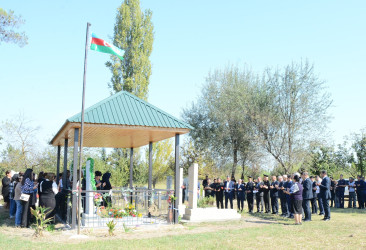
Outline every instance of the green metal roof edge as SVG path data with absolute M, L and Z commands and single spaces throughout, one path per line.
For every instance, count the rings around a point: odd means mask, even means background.
M 112 95 L 85 109 L 84 113 L 86 113 L 106 103 L 120 95 L 127 95 L 144 104 L 169 117 L 177 122 L 182 124 L 184 126 L 189 129 L 194 129 L 192 126 L 171 115 L 157 107 L 145 101 L 130 93 L 126 91 L 121 91 L 117 93 Z M 74 121 L 79 118 L 81 121 L 81 112 L 67 119 L 66 122 L 80 122 L 78 121 Z

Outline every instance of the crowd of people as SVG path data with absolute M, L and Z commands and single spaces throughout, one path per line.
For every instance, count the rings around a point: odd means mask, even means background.
M 306 171 L 301 174 L 297 173 L 292 175 L 272 176 L 270 181 L 268 175 L 264 175 L 263 180 L 259 176 L 254 182 L 252 176 L 248 176 L 248 182 L 244 183 L 240 178 L 238 181 L 228 175 L 225 182 L 220 178 L 214 179 L 213 182 L 207 177 L 202 183 L 206 198 L 212 196 L 216 198 L 216 204 L 218 209 L 223 209 L 225 200 L 225 208 L 229 207 L 233 210 L 233 199 L 237 199 L 237 207 L 238 211 L 242 212 L 244 208 L 244 201 L 247 201 L 249 213 L 254 213 L 254 203 L 256 203 L 256 213 L 266 213 L 279 214 L 281 209 L 281 216 L 295 219 L 295 224 L 301 225 L 303 221 L 311 221 L 312 214 L 318 214 L 324 216 L 323 220 L 327 221 L 331 220 L 330 207 L 345 208 L 344 200 L 346 187 L 348 188 L 349 198 L 348 208 L 356 208 L 356 199 L 358 202 L 358 209 L 364 209 L 366 204 L 366 180 L 359 175 L 356 181 L 352 178 L 345 180 L 341 174 L 339 181 L 334 180 L 327 175 L 327 171 L 322 171 L 320 176 L 310 176 Z
M 66 203 L 68 194 L 70 194 L 72 185 L 72 180 L 70 177 L 70 171 L 67 171 L 67 173 L 65 185 L 63 185 L 63 174 L 59 174 L 59 178 L 57 179 L 55 173 L 48 173 L 40 172 L 37 176 L 32 169 L 27 169 L 24 173 L 20 172 L 18 173 L 8 170 L 2 180 L 2 194 L 5 205 L 5 209 L 9 210 L 10 218 L 15 220 L 15 227 L 29 228 L 33 219 L 31 213 L 31 208 L 35 209 L 37 205 L 46 208 L 46 218 L 54 218 L 55 213 L 59 214 L 61 219 L 65 221 L 67 209 Z M 110 190 L 112 187 L 110 181 L 111 174 L 107 172 L 102 177 L 102 173 L 99 171 L 95 171 L 95 185 L 97 190 Z M 85 178 L 82 181 L 81 189 L 85 191 Z
M 311 221 L 312 214 L 324 215 L 323 219 L 327 221 L 331 219 L 330 207 L 345 208 L 345 190 L 348 189 L 348 208 L 355 208 L 358 201 L 358 209 L 366 209 L 366 180 L 359 175 L 356 181 L 352 177 L 345 181 L 342 174 L 338 181 L 328 176 L 326 171 L 322 171 L 320 176 L 311 176 L 306 172 L 280 176 L 272 176 L 270 182 L 268 174 L 253 180 L 252 176 L 248 176 L 248 182 L 244 183 L 240 178 L 237 182 L 234 178 L 227 177 L 225 181 L 219 178 L 212 180 L 206 176 L 202 183 L 206 197 L 216 197 L 216 207 L 223 210 L 225 201 L 225 208 L 233 208 L 233 200 L 237 199 L 237 208 L 239 212 L 243 212 L 245 200 L 247 202 L 249 213 L 253 213 L 255 204 L 257 213 L 266 213 L 279 214 L 281 209 L 281 216 L 295 219 L 295 224 L 301 225 L 303 221 Z M 66 217 L 66 197 L 71 193 L 72 181 L 69 170 L 65 179 L 61 173 L 56 179 L 55 173 L 40 172 L 38 176 L 34 174 L 32 169 L 28 169 L 24 172 L 6 171 L 6 175 L 2 180 L 2 193 L 6 209 L 9 209 L 10 218 L 14 218 L 16 227 L 29 227 L 32 218 L 30 209 L 39 206 L 47 208 L 47 218 L 52 218 L 57 213 L 63 221 Z M 99 171 L 95 171 L 95 185 L 97 190 L 108 190 L 112 189 L 110 181 L 111 173 L 103 174 Z M 83 177 L 81 189 L 85 190 L 85 181 Z M 63 186 L 63 178 L 66 182 Z M 185 198 L 183 195 L 183 203 Z

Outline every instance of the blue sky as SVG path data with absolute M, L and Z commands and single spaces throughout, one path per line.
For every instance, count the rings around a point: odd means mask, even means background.
M 330 110 L 333 119 L 329 126 L 332 136 L 328 141 L 338 143 L 342 142 L 344 136 L 357 131 L 366 126 L 366 118 L 364 114 L 366 86 L 366 15 L 366 1 L 284 1 L 280 0 L 256 1 L 195 1 L 191 0 L 179 1 L 147 0 L 141 1 L 142 9 L 150 8 L 153 13 L 153 21 L 155 28 L 154 50 L 151 56 L 152 68 L 149 97 L 149 102 L 173 115 L 180 117 L 182 109 L 198 98 L 201 86 L 210 70 L 224 67 L 230 63 L 241 65 L 250 65 L 254 71 L 260 72 L 267 66 L 280 67 L 295 61 L 306 59 L 315 64 L 315 70 L 326 83 L 334 101 L 333 106 Z M 6 10 L 12 9 L 26 20 L 26 24 L 22 27 L 29 37 L 29 44 L 23 48 L 10 44 L 0 44 L 0 121 L 14 118 L 21 112 L 31 119 L 35 126 L 41 126 L 38 136 L 42 146 L 55 134 L 67 118 L 79 112 L 81 108 L 81 100 L 86 22 L 92 23 L 91 31 L 111 42 L 116 10 L 122 1 L 110 0 L 101 2 L 92 0 L 65 1 L 14 0 L 12 1 L 0 1 L 0 7 Z M 86 107 L 109 96 L 110 90 L 107 85 L 111 75 L 104 63 L 110 58 L 107 54 L 90 51 L 88 61 Z

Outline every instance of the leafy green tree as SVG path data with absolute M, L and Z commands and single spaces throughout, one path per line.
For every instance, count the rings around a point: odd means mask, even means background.
M 329 93 L 324 90 L 324 81 L 320 80 L 314 71 L 314 67 L 307 62 L 293 63 L 281 69 L 266 69 L 261 83 L 253 85 L 252 92 L 248 102 L 243 102 L 242 107 L 247 109 L 259 140 L 264 148 L 283 168 L 286 173 L 292 172 L 294 166 L 300 162 L 306 157 L 307 152 L 306 148 L 316 139 L 322 138 L 329 118 L 327 111 L 332 102 Z
M 156 184 L 169 174 L 173 174 L 170 168 L 172 162 L 174 162 L 173 151 L 173 142 L 170 138 L 165 140 L 154 143 L 152 153 L 153 168 L 152 171 L 152 183 L 154 190 L 156 185 Z M 146 149 L 146 164 L 148 161 L 149 154 L 148 149 Z
M 338 170 L 335 164 L 334 154 L 334 150 L 333 147 L 321 146 L 317 148 L 312 149 L 312 160 L 309 167 L 310 167 L 310 172 L 316 175 L 320 175 L 321 171 L 323 170 L 327 170 L 329 176 L 330 175 L 331 175 Z
M 186 121 L 195 128 L 190 134 L 199 150 L 209 149 L 216 160 L 221 161 L 220 165 L 224 165 L 230 158 L 232 163 L 231 175 L 235 176 L 236 169 L 241 159 L 245 161 L 249 159 L 248 154 L 252 144 L 252 128 L 245 109 L 239 107 L 243 99 L 247 98 L 248 89 L 253 78 L 253 74 L 248 70 L 242 70 L 237 67 L 231 66 L 223 70 L 217 70 L 207 76 L 206 83 L 202 89 L 202 93 L 197 103 L 193 103 L 191 107 L 183 111 L 183 116 Z
M 24 21 L 20 16 L 16 16 L 12 10 L 8 11 L 8 12 L 1 8 L 0 9 L 0 45 L 2 42 L 9 43 L 14 43 L 22 47 L 27 44 L 28 39 L 24 32 L 20 33 L 15 31 L 15 29 L 22 25 Z
M 124 60 L 122 61 L 115 56 L 111 56 L 111 61 L 107 62 L 106 66 L 111 70 L 112 74 L 111 82 L 109 85 L 115 93 L 124 90 L 130 92 L 147 101 L 149 80 L 151 73 L 151 63 L 149 58 L 152 52 L 154 36 L 153 32 L 152 13 L 149 9 L 144 12 L 141 11 L 139 0 L 125 0 L 117 10 L 116 22 L 114 28 L 114 33 L 113 44 L 125 51 Z
M 365 130 L 362 130 L 361 133 L 357 134 L 353 134 L 352 138 L 353 140 L 352 147 L 354 154 L 352 154 L 351 164 L 352 162 L 356 168 L 358 173 L 363 177 L 366 172 L 366 135 Z

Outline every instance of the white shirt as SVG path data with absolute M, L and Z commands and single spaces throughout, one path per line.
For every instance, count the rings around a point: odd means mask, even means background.
M 55 181 L 53 181 L 52 188 L 53 191 L 55 195 L 58 193 L 58 187 Z
M 349 183 L 350 187 L 349 188 L 349 192 L 355 192 L 355 188 L 354 190 L 355 185 L 355 181 Z
M 316 193 L 317 195 L 320 191 L 320 190 L 319 186 L 316 186 Z M 316 183 L 319 183 L 320 184 L 322 180 L 320 180 Z

